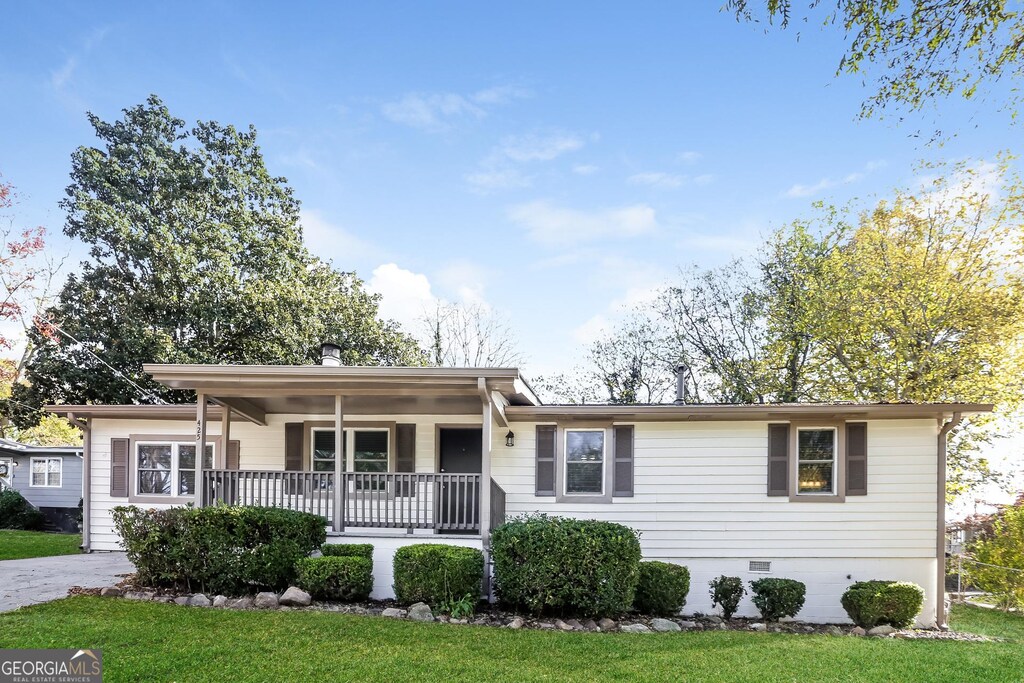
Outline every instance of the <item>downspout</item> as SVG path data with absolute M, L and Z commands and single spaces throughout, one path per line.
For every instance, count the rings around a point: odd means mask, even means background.
M 962 413 L 954 412 L 951 419 L 944 422 L 940 419 L 940 427 L 937 446 L 937 492 L 936 511 L 937 516 L 936 529 L 936 554 L 937 564 L 936 581 L 936 628 L 943 630 L 948 630 L 946 609 L 945 610 L 946 544 L 945 517 L 946 497 L 947 438 L 949 433 L 962 422 Z
M 91 426 L 88 421 L 77 418 L 73 413 L 68 413 L 67 418 L 70 423 L 80 428 L 83 432 L 82 485 L 82 540 L 81 549 L 85 552 L 91 552 L 91 438 Z

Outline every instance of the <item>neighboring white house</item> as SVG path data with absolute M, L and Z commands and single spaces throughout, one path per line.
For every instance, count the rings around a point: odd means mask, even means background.
M 392 552 L 404 544 L 428 541 L 470 545 L 487 551 L 490 531 L 507 517 L 532 512 L 615 521 L 639 530 L 644 557 L 688 565 L 692 578 L 686 612 L 713 613 L 706 582 L 722 573 L 750 580 L 765 576 L 796 578 L 807 584 L 807 601 L 799 617 L 809 621 L 846 621 L 839 597 L 851 582 L 870 579 L 910 580 L 924 587 L 926 596 L 921 625 L 943 624 L 945 434 L 962 416 L 991 409 L 985 405 L 843 404 L 726 405 L 542 405 L 516 369 L 338 367 L 328 349 L 323 366 L 149 365 L 144 369 L 165 386 L 198 392 L 197 405 L 51 406 L 86 430 L 85 545 L 91 550 L 119 549 L 110 511 L 118 505 L 162 506 L 220 501 L 288 507 L 321 514 L 328 520 L 329 542 L 372 542 L 375 547 L 375 597 L 390 597 Z M 206 443 L 204 459 L 195 458 L 197 443 Z M 344 434 L 339 459 L 333 435 Z M 747 599 L 739 614 L 757 614 Z

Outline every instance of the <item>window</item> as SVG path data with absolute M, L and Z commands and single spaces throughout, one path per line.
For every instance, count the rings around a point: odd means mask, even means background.
M 833 428 L 799 428 L 797 435 L 797 494 L 823 494 L 830 495 L 835 493 L 834 478 L 836 455 L 837 429 Z
M 335 451 L 336 447 L 334 430 L 326 429 L 312 429 L 312 468 L 314 472 L 333 472 L 335 467 Z
M 191 496 L 196 494 L 196 470 L 195 443 L 147 443 L 137 443 L 136 455 L 137 471 L 137 491 L 138 495 L 181 496 Z M 204 469 L 213 469 L 214 448 L 212 444 L 206 444 L 203 463 Z
M 53 487 L 58 488 L 61 486 L 62 474 L 62 458 L 31 458 L 31 476 L 30 487 Z
M 604 495 L 605 429 L 592 429 L 590 430 L 565 430 L 565 494 L 591 494 Z
M 390 429 L 384 429 L 345 429 L 342 444 L 342 452 L 345 464 L 345 471 L 372 474 L 389 472 L 389 439 Z M 312 462 L 314 471 L 334 471 L 335 463 L 335 442 L 333 429 L 315 428 L 312 431 Z M 356 489 L 375 489 L 384 487 L 382 482 L 356 481 Z

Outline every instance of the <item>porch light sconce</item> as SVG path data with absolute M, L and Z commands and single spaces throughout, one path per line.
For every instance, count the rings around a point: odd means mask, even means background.
M 506 436 L 505 445 L 510 448 L 515 446 L 514 440 L 515 436 L 513 432 L 509 431 Z

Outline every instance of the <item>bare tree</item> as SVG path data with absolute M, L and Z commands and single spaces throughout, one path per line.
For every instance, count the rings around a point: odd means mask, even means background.
M 471 304 L 438 302 L 434 310 L 424 315 L 421 320 L 423 329 L 429 340 L 428 355 L 433 365 L 447 367 L 515 367 L 522 363 L 523 357 L 517 346 L 516 339 L 506 318 L 483 304 Z

